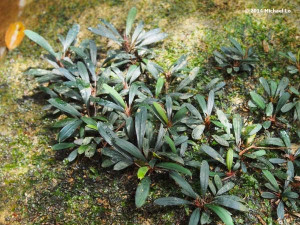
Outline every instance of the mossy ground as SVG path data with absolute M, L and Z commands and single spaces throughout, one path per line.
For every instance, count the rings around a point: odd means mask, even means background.
M 40 58 L 42 49 L 25 38 L 20 47 L 9 53 L 0 64 L 0 224 L 187 224 L 187 216 L 190 212 L 183 208 L 161 208 L 152 206 L 152 199 L 176 191 L 172 184 L 158 175 L 154 180 L 148 204 L 141 209 L 134 209 L 134 195 L 136 184 L 136 171 L 129 170 L 123 173 L 100 169 L 99 158 L 79 159 L 69 166 L 63 163 L 64 153 L 54 153 L 50 147 L 55 141 L 55 133 L 49 128 L 55 119 L 48 119 L 42 108 L 46 100 L 40 93 L 33 80 L 23 75 L 24 71 L 30 67 L 48 67 Z M 190 66 L 200 66 L 201 71 L 197 80 L 199 89 L 209 80 L 216 77 L 223 78 L 223 74 L 212 66 L 210 60 L 213 50 L 218 49 L 221 45 L 228 44 L 227 36 L 233 36 L 246 46 L 254 45 L 260 59 L 259 65 L 251 77 L 244 75 L 227 79 L 226 92 L 217 104 L 228 112 L 246 104 L 249 98 L 249 91 L 255 87 L 260 76 L 278 79 L 287 75 L 295 84 L 300 81 L 299 76 L 291 76 L 286 71 L 287 61 L 279 57 L 278 51 L 296 51 L 299 47 L 299 9 L 296 1 L 284 4 L 279 1 L 236 1 L 206 0 L 202 1 L 192 0 L 138 0 L 130 1 L 114 0 L 106 1 L 92 0 L 88 1 L 76 0 L 61 1 L 57 0 L 30 0 L 24 11 L 23 20 L 27 28 L 34 30 L 46 38 L 54 47 L 57 42 L 57 35 L 65 32 L 74 23 L 79 23 L 81 27 L 80 39 L 92 37 L 86 28 L 96 25 L 100 17 L 109 20 L 119 28 L 123 27 L 128 10 L 133 6 L 138 7 L 138 19 L 143 19 L 149 28 L 160 27 L 170 35 L 157 50 L 157 61 L 164 65 L 172 63 L 183 54 L 188 54 Z M 255 174 L 242 176 L 233 192 L 244 197 L 251 210 L 247 215 L 238 213 L 234 214 L 236 224 L 271 224 L 275 215 L 271 205 L 259 197 L 257 182 Z M 245 14 L 243 10 L 252 8 L 284 8 L 293 10 L 291 14 Z M 105 48 L 107 41 L 95 36 L 98 43 Z M 269 46 L 269 51 L 265 52 L 262 45 L 262 40 L 266 40 Z M 288 223 L 300 223 L 298 219 L 288 217 Z

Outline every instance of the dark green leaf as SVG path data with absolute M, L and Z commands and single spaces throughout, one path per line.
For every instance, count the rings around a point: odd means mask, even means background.
M 278 102 L 275 110 L 275 114 L 277 114 L 286 103 L 290 97 L 290 94 L 288 92 L 284 92 L 286 93 L 283 93 Z
M 113 139 L 113 143 L 115 143 L 118 147 L 127 152 L 138 159 L 145 161 L 147 161 L 146 160 L 144 156 L 138 148 L 131 143 L 127 141 L 122 139 L 116 138 L 117 139 Z
M 24 32 L 27 37 L 39 45 L 46 50 L 53 56 L 56 58 L 57 58 L 57 54 L 50 45 L 43 37 L 36 33 L 30 30 L 25 30 Z
M 204 206 L 210 209 L 217 214 L 222 221 L 227 225 L 234 225 L 233 221 L 231 217 L 231 213 L 225 209 L 219 206 L 218 206 L 211 204 L 207 204 Z
M 85 64 L 79 61 L 77 64 L 78 69 L 79 73 L 79 74 L 82 79 L 83 80 L 87 83 L 89 84 L 90 82 L 89 75 L 85 65 L 83 65 Z
M 223 138 L 217 135 L 212 135 L 212 136 L 215 140 L 216 142 L 223 146 L 229 147 L 229 143 Z
M 260 77 L 259 80 L 264 89 L 269 96 L 271 96 L 271 92 L 268 82 L 262 77 Z
M 132 84 L 129 89 L 129 106 L 131 106 L 135 96 L 136 96 L 136 95 L 138 91 L 138 86 L 136 84 Z
M 238 147 L 241 141 L 241 132 L 243 124 L 241 116 L 239 114 L 235 114 L 233 117 L 233 125 L 235 136 L 236 144 Z
M 106 84 L 103 84 L 103 88 L 116 100 L 118 104 L 122 106 L 124 109 L 126 106 L 126 105 L 123 99 L 119 93 L 113 88 Z
M 146 176 L 148 177 L 143 178 L 139 184 L 136 191 L 135 196 L 135 204 L 138 209 L 144 205 L 149 194 L 150 187 L 151 183 L 150 177 Z
M 191 216 L 190 215 L 189 225 L 198 225 L 200 218 L 200 209 L 198 208 L 196 208 L 193 212 Z
M 285 145 L 283 141 L 279 138 L 266 138 L 268 139 L 264 140 L 264 144 L 267 145 L 273 145 L 283 147 L 285 147 Z
M 167 162 L 161 162 L 163 163 L 159 163 L 156 165 L 157 167 L 169 170 L 177 171 L 177 172 L 191 176 L 192 176 L 192 175 L 191 171 L 187 169 L 182 166 L 175 163 Z
M 76 159 L 78 152 L 77 154 L 77 149 L 76 149 L 72 151 L 67 158 L 68 162 L 71 162 L 75 160 Z
M 278 205 L 277 210 L 277 214 L 278 218 L 282 220 L 284 217 L 284 204 L 282 200 L 281 200 Z
M 56 144 L 52 146 L 52 150 L 56 150 L 54 151 L 59 150 L 70 148 L 72 148 L 76 146 L 74 143 L 60 143 Z
M 256 102 L 256 105 L 260 108 L 264 110 L 266 106 L 264 99 L 258 94 L 255 92 L 251 91 L 250 94 L 252 99 L 255 104 Z
M 264 198 L 271 199 L 275 199 L 278 197 L 276 195 L 270 192 L 262 192 L 261 196 Z
M 175 145 L 173 141 L 169 136 L 165 136 L 165 141 L 167 142 L 171 149 L 173 153 L 177 153 L 177 151 Z
M 145 107 L 141 107 L 136 114 L 135 119 L 135 126 L 137 141 L 139 149 L 142 149 L 144 136 L 146 131 L 146 127 L 147 113 L 147 108 Z
M 190 73 L 190 75 L 183 80 L 182 79 L 181 83 L 177 86 L 176 91 L 180 91 L 181 90 L 192 82 L 195 78 L 199 71 L 199 67 L 195 67 Z
M 213 203 L 216 203 L 229 208 L 235 209 L 241 211 L 248 211 L 247 207 L 243 205 L 243 204 L 238 201 L 232 199 L 224 196 L 220 196 L 216 197 L 213 201 Z
M 82 121 L 80 120 L 76 120 L 68 124 L 64 127 L 61 130 L 58 136 L 59 143 L 60 142 L 62 142 L 71 136 L 80 125 L 81 125 Z
M 277 191 L 279 190 L 279 187 L 277 182 L 275 178 L 271 173 L 270 171 L 266 170 L 262 170 L 263 173 L 268 180 Z
M 159 94 L 160 94 L 165 81 L 164 78 L 160 77 L 159 77 L 156 84 L 155 91 L 155 97 L 158 98 Z
M 217 195 L 223 195 L 221 194 L 225 193 L 230 190 L 235 186 L 235 184 L 231 182 L 229 182 L 224 185 L 218 190 Z
M 285 146 L 290 147 L 291 147 L 291 143 L 290 138 L 287 132 L 285 131 L 280 131 L 280 135 L 285 144 Z
M 274 107 L 273 108 L 273 103 L 271 102 L 267 105 L 266 110 L 266 116 L 269 117 L 273 115 Z
M 49 103 L 60 110 L 67 113 L 71 114 L 71 115 L 76 117 L 77 116 L 81 117 L 81 115 L 74 107 L 69 104 L 58 98 L 52 98 L 48 100 Z
M 208 185 L 209 179 L 209 166 L 207 162 L 208 161 L 203 160 L 201 165 L 200 172 L 200 179 L 201 193 L 202 197 L 204 197 L 206 193 Z
M 205 129 L 205 125 L 199 125 L 195 127 L 192 132 L 192 138 L 196 140 L 202 139 L 201 138 L 201 137 Z
M 66 69 L 64 68 L 58 68 L 58 71 L 64 75 L 68 80 L 72 81 L 76 81 L 75 77 Z
M 76 24 L 74 24 L 70 30 L 69 30 L 64 43 L 64 48 L 63 52 L 65 52 L 74 41 L 76 38 L 78 34 L 80 29 L 80 25 Z
M 225 161 L 219 153 L 214 150 L 214 149 L 207 145 L 202 145 L 201 148 L 202 152 L 203 151 L 210 156 L 216 160 L 220 162 L 225 165 L 226 165 L 225 162 Z
M 180 198 L 174 197 L 166 197 L 164 198 L 160 198 L 155 200 L 154 203 L 154 204 L 163 206 L 167 206 L 182 205 L 191 204 L 193 203 L 186 200 Z
M 131 29 L 137 13 L 137 11 L 136 7 L 132 7 L 129 12 L 127 17 L 126 26 L 126 36 L 129 36 Z
M 177 111 L 172 120 L 172 123 L 175 124 L 181 121 L 186 115 L 188 111 L 186 107 L 181 108 L 179 111 Z
M 153 105 L 156 111 L 160 117 L 165 123 L 166 124 L 168 124 L 168 119 L 164 109 L 162 107 L 159 103 L 155 102 L 153 102 Z
M 122 170 L 133 164 L 133 162 L 123 161 L 119 161 L 121 162 L 116 163 L 114 166 L 113 170 L 118 170 L 116 171 Z

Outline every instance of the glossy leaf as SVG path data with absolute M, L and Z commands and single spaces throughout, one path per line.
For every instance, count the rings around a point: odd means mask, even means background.
M 275 178 L 271 173 L 270 171 L 266 170 L 262 170 L 262 171 L 264 175 L 272 185 L 278 192 L 279 188 L 279 187 L 277 182 Z
M 177 172 L 191 176 L 192 176 L 192 175 L 191 171 L 178 164 L 169 162 L 161 162 L 156 165 L 157 167 L 169 170 L 177 171 Z
M 282 220 L 284 217 L 284 204 L 282 200 L 281 200 L 278 205 L 277 208 L 277 214 L 278 218 Z
M 67 158 L 66 158 L 68 162 L 71 162 L 75 160 L 78 154 L 77 151 L 77 149 L 76 149 L 72 151 Z
M 235 185 L 234 183 L 230 182 L 227 183 L 221 187 L 218 191 L 216 195 L 221 195 L 227 192 L 232 189 Z
M 238 147 L 241 141 L 241 133 L 243 125 L 242 119 L 240 115 L 239 114 L 235 114 L 233 117 L 233 125 L 235 136 L 236 144 Z
M 155 199 L 154 204 L 164 206 L 170 206 L 181 205 L 192 204 L 192 202 L 179 198 L 175 197 L 167 197 L 163 198 Z
M 156 111 L 160 117 L 164 122 L 166 124 L 168 124 L 169 121 L 164 109 L 162 107 L 159 103 L 155 102 L 153 102 L 153 105 Z
M 165 141 L 167 142 L 171 149 L 173 153 L 177 153 L 177 151 L 175 145 L 173 141 L 169 136 L 165 136 Z
M 271 91 L 268 83 L 265 78 L 261 77 L 260 76 L 259 80 L 265 91 L 270 97 L 271 95 Z
M 255 92 L 251 91 L 250 94 L 253 101 L 258 107 L 264 110 L 266 106 L 264 99 L 261 97 L 263 96 L 261 96 Z
M 206 193 L 208 185 L 209 177 L 209 166 L 207 162 L 208 161 L 203 160 L 201 165 L 200 172 L 200 181 L 201 193 L 202 197 L 204 197 Z
M 65 42 L 64 43 L 64 51 L 63 49 L 64 53 L 74 41 L 76 38 L 78 34 L 80 29 L 80 25 L 76 24 L 75 23 L 69 31 L 68 31 Z
M 155 89 L 155 97 L 158 98 L 159 94 L 160 94 L 165 81 L 164 78 L 161 77 L 157 79 L 157 81 Z
M 199 125 L 195 127 L 192 132 L 192 138 L 196 140 L 202 139 L 201 138 L 201 137 L 205 129 L 205 125 Z
M 77 64 L 78 69 L 80 77 L 87 83 L 90 83 L 90 81 L 89 77 L 88 72 L 85 65 L 81 62 L 79 61 Z
M 151 183 L 150 177 L 146 177 L 142 179 L 137 188 L 135 195 L 135 204 L 138 209 L 144 205 L 149 194 L 150 187 Z
M 27 37 L 39 45 L 46 50 L 53 56 L 56 58 L 57 58 L 57 54 L 50 45 L 43 37 L 36 33 L 30 30 L 25 30 L 24 32 Z
M 184 191 L 184 192 L 186 195 L 195 199 L 197 199 L 199 196 L 193 189 L 189 183 L 181 176 L 176 172 L 170 172 L 170 176 Z
M 234 209 L 241 211 L 248 211 L 247 207 L 245 206 L 241 203 L 240 202 L 226 196 L 220 196 L 216 197 L 213 201 L 213 203 L 216 203 L 223 206 Z
M 129 36 L 131 29 L 137 13 L 137 11 L 136 7 L 132 7 L 129 12 L 127 17 L 126 26 L 126 36 Z
M 71 105 L 58 98 L 52 98 L 48 100 L 49 103 L 60 110 L 64 112 L 68 113 L 73 116 L 78 117 L 76 116 L 81 117 L 81 114 Z
M 146 131 L 146 126 L 147 114 L 147 110 L 145 107 L 141 107 L 136 114 L 135 119 L 135 126 L 137 141 L 139 149 L 142 149 L 144 136 Z
M 275 109 L 275 113 L 281 112 L 280 111 L 281 109 L 286 103 L 290 97 L 290 94 L 287 92 L 285 92 L 280 98 L 277 104 Z
M 229 147 L 229 143 L 223 138 L 220 136 L 216 135 L 212 135 L 213 139 L 214 138 L 216 142 L 223 146 L 228 147 Z
M 278 197 L 276 195 L 270 192 L 262 192 L 261 196 L 264 198 L 269 199 L 275 199 Z
M 207 204 L 204 206 L 208 208 L 218 215 L 221 220 L 227 225 L 234 225 L 233 221 L 231 217 L 231 213 L 225 209 L 219 206 L 211 204 Z
M 189 224 L 187 225 L 198 225 L 200 218 L 200 209 L 198 208 L 196 208 L 191 215 L 189 220 Z
M 71 136 L 80 125 L 83 122 L 80 120 L 76 120 L 68 124 L 64 127 L 63 127 L 59 133 L 58 137 L 58 141 L 61 142 L 62 142 Z
M 58 151 L 56 150 L 61 150 L 69 148 L 72 148 L 76 146 L 74 143 L 60 143 L 56 144 L 52 146 L 52 150 Z
M 225 161 L 219 153 L 214 150 L 214 149 L 207 145 L 202 145 L 200 149 L 210 156 L 214 159 L 220 162 L 225 165 Z
M 117 139 L 113 139 L 113 143 L 114 143 L 120 148 L 127 152 L 138 159 L 145 161 L 146 160 L 144 156 L 138 148 L 131 143 L 127 141 L 122 139 L 116 138 Z
M 103 88 L 116 100 L 118 104 L 122 106 L 124 109 L 126 106 L 126 105 L 123 99 L 119 93 L 113 88 L 106 84 L 103 84 Z

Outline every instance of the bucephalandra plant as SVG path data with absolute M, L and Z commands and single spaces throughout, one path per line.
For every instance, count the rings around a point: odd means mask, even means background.
M 285 150 L 287 147 L 284 146 L 282 141 L 272 138 L 268 138 L 265 140 L 257 139 L 256 137 L 258 133 L 262 128 L 262 124 L 255 124 L 245 125 L 242 117 L 238 114 L 233 115 L 232 124 L 230 123 L 222 112 L 223 111 L 218 111 L 220 120 L 226 133 L 221 135 L 214 134 L 212 137 L 217 144 L 221 146 L 222 153 L 217 151 L 213 148 L 207 145 L 202 145 L 200 149 L 208 155 L 225 166 L 226 165 L 228 170 L 226 173 L 227 176 L 233 176 L 237 170 L 241 168 L 241 169 L 245 174 L 247 171 L 247 167 L 253 168 L 266 169 L 274 169 L 274 167 L 266 158 L 267 150 Z M 233 131 L 231 133 L 231 127 L 233 127 Z
M 272 80 L 268 82 L 267 80 L 262 77 L 259 80 L 264 90 L 265 98 L 261 96 L 261 95 L 254 91 L 250 92 L 251 99 L 248 104 L 252 108 L 260 110 L 263 110 L 263 114 L 266 116 L 265 120 L 266 120 L 263 124 L 264 129 L 268 129 L 271 125 L 273 122 L 276 126 L 277 118 L 282 112 L 286 112 L 288 109 L 283 108 L 288 102 L 291 95 L 286 90 L 289 83 L 289 79 L 285 77 L 282 78 L 279 83 Z
M 254 53 L 253 47 L 250 47 L 246 49 L 242 48 L 242 47 L 236 40 L 231 37 L 229 37 L 229 41 L 231 42 L 232 46 L 229 47 L 225 46 L 221 47 L 221 53 L 215 50 L 213 54 L 215 59 L 218 64 L 218 68 L 225 69 L 228 74 L 236 73 L 241 72 L 247 72 L 248 74 L 252 74 L 251 73 L 255 67 L 255 63 L 259 62 L 258 61 L 257 57 Z
M 135 173 L 139 182 L 135 192 L 135 205 L 139 208 L 146 204 L 156 174 L 168 174 L 182 188 L 182 193 L 193 200 L 171 197 L 157 199 L 154 203 L 160 205 L 187 205 L 193 208 L 189 224 L 203 224 L 214 223 L 211 213 L 215 213 L 226 224 L 233 224 L 231 213 L 224 207 L 242 211 L 248 211 L 240 197 L 227 194 L 235 185 L 230 180 L 238 180 L 239 176 L 232 177 L 240 170 L 256 177 L 255 171 L 263 171 L 270 183 L 265 186 L 274 192 L 262 194 L 263 197 L 272 198 L 278 201 L 278 217 L 282 218 L 284 208 L 292 207 L 296 211 L 298 194 L 291 189 L 300 185 L 297 182 L 300 149 L 293 150 L 295 143 L 291 144 L 291 140 L 298 142 L 289 124 L 286 131 L 278 131 L 276 126 L 269 130 L 270 125 L 282 120 L 291 121 L 289 117 L 293 111 L 293 119 L 299 124 L 300 112 L 299 93 L 297 84 L 288 88 L 289 80 L 283 77 L 279 83 L 259 78 L 265 92 L 250 92 L 252 100 L 248 103 L 253 109 L 250 113 L 263 109 L 264 122 L 239 114 L 240 108 L 233 112 L 223 104 L 225 91 L 221 90 L 226 84 L 215 77 L 204 87 L 196 87 L 197 79 L 202 79 L 203 71 L 198 67 L 192 68 L 188 67 L 187 54 L 182 56 L 169 66 L 156 61 L 152 48 L 167 36 L 158 29 L 145 31 L 143 21 L 134 26 L 137 11 L 134 6 L 128 13 L 125 29 L 119 30 L 105 20 L 100 18 L 101 23 L 95 28 L 88 28 L 93 33 L 112 40 L 116 45 L 112 45 L 103 60 L 99 59 L 99 48 L 93 40 L 83 40 L 79 43 L 77 39 L 80 27 L 75 23 L 65 36 L 58 35 L 62 46 L 60 49 L 53 48 L 41 35 L 29 30 L 25 31 L 25 35 L 48 52 L 43 58 L 52 66 L 48 69 L 32 68 L 25 73 L 35 77 L 41 90 L 45 92 L 49 98 L 44 108 L 58 118 L 53 126 L 57 131 L 57 143 L 51 147 L 56 151 L 65 150 L 68 154 L 66 161 L 71 162 L 84 156 L 90 158 L 97 153 L 100 157 L 102 167 L 122 172 L 129 171 Z M 230 37 L 231 47 L 221 47 L 222 53 L 214 52 L 215 60 L 229 73 L 252 72 L 257 58 L 253 52 L 253 48 L 245 49 L 236 41 Z M 200 167 L 200 183 L 190 185 L 182 175 L 194 180 Z M 193 191 L 200 186 L 200 193 Z
M 199 72 L 200 67 L 196 67 L 191 70 L 187 69 L 187 55 L 182 55 L 177 61 L 172 64 L 165 70 L 157 64 L 148 60 L 147 67 L 148 71 L 153 75 L 151 76 L 161 79 L 161 83 L 163 84 L 165 94 L 169 94 L 173 96 L 179 97 L 181 99 L 187 99 L 194 95 L 191 93 L 193 90 L 190 84 L 194 81 Z M 187 77 L 185 74 L 186 71 L 189 71 L 189 75 Z M 161 86 L 161 91 L 159 92 L 163 92 L 163 91 Z M 187 89 L 189 91 L 182 92 Z
M 191 114 L 192 118 L 190 118 L 191 122 L 190 123 L 193 129 L 192 136 L 193 139 L 198 140 L 196 139 L 201 139 L 202 133 L 203 135 L 204 130 L 209 128 L 211 121 L 210 119 L 214 105 L 214 92 L 212 89 L 209 93 L 207 103 L 204 96 L 202 95 L 197 94 L 195 97 L 199 106 L 200 106 L 201 110 L 204 115 L 204 121 L 203 119 L 201 115 L 201 114 L 196 107 L 189 103 L 184 104 L 189 110 Z
M 274 164 L 284 164 L 290 161 L 295 167 L 299 167 L 300 169 L 300 160 L 298 159 L 300 155 L 300 147 L 295 149 L 295 150 L 292 149 L 292 145 L 291 140 L 289 135 L 286 131 L 282 130 L 281 132 L 280 130 L 280 138 L 267 138 L 265 141 L 265 143 L 271 144 L 284 148 L 283 151 L 284 154 L 284 158 L 270 158 L 269 161 Z
M 209 92 L 212 91 L 217 92 L 223 88 L 226 84 L 224 81 L 219 82 L 220 80 L 219 78 L 215 78 L 213 79 L 206 85 L 205 90 L 205 91 Z
M 266 170 L 262 170 L 265 177 L 268 181 L 268 183 L 265 183 L 265 187 L 270 191 L 262 192 L 261 195 L 262 197 L 268 199 L 272 199 L 277 206 L 277 215 L 278 219 L 283 220 L 284 218 L 285 211 L 285 207 L 290 207 L 296 211 L 297 211 L 297 209 L 296 202 L 299 197 L 297 193 L 292 191 L 290 186 L 289 185 L 289 184 L 292 180 L 294 176 L 294 170 L 292 162 L 288 162 L 287 178 L 286 179 L 283 186 L 281 188 L 275 178 L 270 171 Z
M 192 199 L 193 200 L 187 200 L 175 197 L 167 197 L 156 199 L 154 202 L 155 204 L 163 206 L 186 205 L 190 206 L 194 208 L 189 221 L 189 225 L 206 224 L 210 220 L 210 216 L 208 211 L 214 212 L 226 225 L 234 224 L 231 217 L 231 213 L 224 208 L 224 206 L 230 208 L 241 211 L 247 211 L 247 208 L 242 204 L 242 200 L 238 197 L 233 195 L 229 195 L 225 194 L 232 189 L 235 185 L 231 182 L 224 184 L 218 175 L 215 175 L 214 182 L 210 179 L 209 174 L 210 171 L 208 163 L 206 161 L 202 161 L 200 171 L 200 193 L 195 192 L 190 184 L 182 177 L 178 173 L 174 172 L 170 172 L 170 177 L 179 185 L 183 194 Z
M 137 9 L 134 7 L 129 11 L 126 22 L 126 27 L 124 33 L 120 33 L 115 27 L 104 19 L 99 19 L 103 24 L 98 24 L 96 28 L 89 27 L 89 30 L 95 34 L 108 38 L 121 47 L 115 51 L 108 52 L 108 57 L 104 63 L 109 63 L 113 66 L 120 66 L 127 63 L 133 64 L 138 63 L 144 63 L 143 59 L 152 58 L 152 54 L 151 45 L 152 45 L 166 38 L 167 34 L 161 32 L 159 28 L 154 29 L 146 32 L 144 29 L 144 24 L 141 20 L 132 32 L 133 25 L 137 14 Z
M 161 126 L 157 132 L 153 127 L 152 124 L 148 122 L 148 115 L 146 107 L 142 107 L 137 112 L 134 119 L 134 130 L 128 130 L 127 133 L 133 132 L 133 135 L 128 134 L 129 137 L 134 136 L 132 139 L 126 140 L 120 138 L 113 132 L 102 124 L 98 122 L 98 129 L 100 134 L 108 144 L 112 146 L 112 149 L 106 148 L 102 149 L 102 154 L 107 156 L 110 158 L 103 161 L 102 166 L 106 167 L 114 165 L 114 170 L 121 170 L 132 165 L 139 167 L 137 174 L 141 181 L 136 191 L 135 202 L 137 207 L 141 207 L 145 202 L 148 196 L 151 183 L 151 179 L 150 177 L 153 172 L 164 171 L 175 171 L 192 176 L 191 171 L 184 167 L 184 160 L 180 155 L 173 140 L 166 135 L 165 129 Z M 169 152 L 165 150 L 170 149 Z
M 300 121 L 300 94 L 299 90 L 298 90 L 293 86 L 289 88 L 289 93 L 291 93 L 292 97 L 292 101 L 289 102 L 284 105 L 281 110 L 283 113 L 291 111 L 293 111 L 293 117 L 296 122 L 297 119 L 299 123 Z
M 298 50 L 297 56 L 295 55 L 291 52 L 283 53 L 284 52 L 279 52 L 280 55 L 286 58 L 291 62 L 294 64 L 292 65 L 287 66 L 287 69 L 290 74 L 293 74 L 300 73 L 300 50 Z
M 177 106 L 177 109 L 175 113 L 173 109 L 174 107 L 172 98 L 168 95 L 166 95 L 165 102 L 165 106 L 163 106 L 159 103 L 157 102 L 153 102 L 152 105 L 153 105 L 152 110 L 157 119 L 168 129 L 168 132 L 173 135 L 178 136 L 178 134 L 183 132 L 187 130 L 187 128 L 183 121 L 183 120 L 187 115 L 188 109 L 184 106 Z

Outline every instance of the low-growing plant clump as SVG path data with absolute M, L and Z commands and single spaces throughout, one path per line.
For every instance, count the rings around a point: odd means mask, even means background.
M 102 167 L 120 171 L 129 168 L 136 172 L 139 182 L 135 193 L 135 204 L 138 208 L 146 204 L 151 187 L 152 177 L 155 173 L 169 174 L 187 198 L 167 197 L 156 199 L 153 204 L 164 206 L 173 205 L 187 205 L 193 208 L 188 224 L 214 224 L 213 214 L 217 215 L 225 224 L 233 224 L 232 212 L 235 210 L 244 212 L 250 210 L 242 198 L 231 194 L 239 174 L 262 172 L 269 183 L 260 185 L 261 197 L 269 199 L 277 211 L 277 218 L 283 221 L 286 213 L 292 214 L 299 210 L 299 160 L 300 148 L 293 150 L 290 136 L 300 132 L 290 129 L 291 122 L 299 125 L 300 116 L 299 87 L 289 86 L 289 80 L 285 77 L 279 82 L 266 80 L 262 76 L 259 80 L 264 90 L 251 91 L 249 97 L 249 113 L 257 118 L 250 121 L 237 113 L 227 114 L 225 109 L 220 106 L 216 93 L 227 85 L 216 77 L 203 88 L 204 94 L 199 93 L 194 81 L 201 78 L 198 67 L 190 68 L 185 54 L 171 65 L 161 65 L 156 59 L 153 47 L 168 36 L 158 28 L 148 31 L 144 30 L 144 22 L 139 22 L 135 27 L 136 7 L 129 11 L 124 31 L 120 32 L 111 24 L 102 18 L 97 28 L 88 28 L 93 33 L 112 40 L 118 47 L 108 50 L 106 59 L 100 59 L 97 43 L 92 40 L 84 40 L 80 43 L 76 42 L 80 27 L 76 24 L 69 30 L 66 37 L 58 36 L 62 46 L 60 51 L 56 52 L 43 37 L 30 30 L 25 31 L 26 36 L 38 44 L 48 52 L 43 58 L 52 66 L 52 69 L 31 68 L 25 74 L 34 76 L 40 85 L 40 89 L 49 96 L 48 103 L 45 108 L 59 118 L 53 127 L 58 130 L 57 143 L 51 147 L 56 151 L 68 151 L 67 163 L 100 154 Z M 221 47 L 222 54 L 215 50 L 214 54 L 218 67 L 226 69 L 228 74 L 247 72 L 250 76 L 255 67 L 257 60 L 252 47 L 244 49 L 234 38 L 228 38 L 234 47 Z M 199 176 L 200 168 L 200 183 L 193 178 Z M 293 62 L 295 57 L 289 54 Z M 277 156 L 273 157 L 273 150 Z

